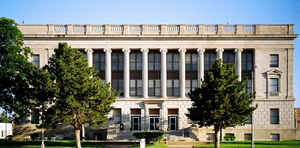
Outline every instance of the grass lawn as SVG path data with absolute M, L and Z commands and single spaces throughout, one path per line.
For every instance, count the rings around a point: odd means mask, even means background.
M 39 141 L 0 141 L 0 148 L 40 148 L 41 146 L 41 142 Z M 72 140 L 58 140 L 56 141 L 45 141 L 45 148 L 74 148 L 75 146 L 75 142 Z M 103 146 L 101 146 L 101 144 L 93 142 L 89 142 L 83 141 L 85 142 L 81 142 L 82 148 L 103 148 Z
M 282 141 L 278 142 L 274 141 L 257 141 L 259 142 L 255 142 L 255 148 L 300 148 L 300 141 Z M 250 148 L 251 146 L 251 142 L 243 141 L 245 142 L 234 141 L 236 142 L 222 142 L 221 144 L 221 148 Z M 210 145 L 199 145 L 195 148 L 213 148 L 213 144 L 208 144 Z

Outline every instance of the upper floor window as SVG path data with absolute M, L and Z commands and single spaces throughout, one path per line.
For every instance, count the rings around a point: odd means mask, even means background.
M 197 88 L 198 82 L 197 78 L 198 78 L 197 61 L 197 52 L 194 50 L 188 50 L 186 54 L 185 55 L 186 72 L 186 82 L 185 80 L 186 88 L 186 94 L 188 94 L 188 93 L 196 88 Z
M 277 108 L 272 108 L 274 109 L 270 109 L 270 123 L 273 124 L 279 124 L 279 109 Z
M 223 64 L 235 64 L 235 54 L 234 50 L 224 50 L 223 55 Z
M 124 83 L 123 78 L 124 78 L 123 73 L 124 60 L 123 53 L 121 50 L 113 50 L 111 55 L 112 59 L 111 63 L 113 64 L 111 66 L 112 70 L 112 88 L 114 89 L 120 93 L 120 96 L 123 96 L 124 89 L 123 88 Z
M 179 54 L 178 50 L 172 50 L 167 53 L 167 95 L 170 96 L 179 96 Z
M 247 90 L 248 92 L 252 92 L 253 90 L 253 50 L 244 50 L 242 53 L 242 78 L 243 80 L 247 80 Z
M 40 55 L 38 54 L 34 54 L 33 57 L 33 63 L 36 67 L 40 67 Z
M 96 71 L 97 69 L 98 74 L 103 81 L 105 78 L 105 54 L 103 50 L 94 50 L 93 55 L 93 66 L 95 69 Z
M 204 63 L 204 70 L 206 73 L 210 71 L 211 71 L 212 67 L 216 60 L 216 51 L 214 50 L 207 50 L 206 52 L 205 50 Z
M 142 96 L 143 94 L 142 76 L 142 53 L 140 51 L 136 50 L 132 50 L 132 52 L 130 54 L 130 96 Z
M 270 67 L 279 67 L 279 55 L 277 54 L 271 54 L 270 57 Z
M 277 78 L 270 78 L 269 81 L 269 92 L 270 96 L 278 96 L 279 94 L 279 79 Z
M 161 86 L 160 77 L 161 71 L 160 67 L 161 63 L 161 55 L 159 51 L 157 50 L 150 50 L 148 56 L 148 90 L 149 96 L 160 96 L 161 94 Z

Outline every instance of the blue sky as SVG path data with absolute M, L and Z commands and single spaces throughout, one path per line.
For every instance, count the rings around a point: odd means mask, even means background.
M 25 22 L 25 24 L 224 24 L 228 23 L 233 24 L 295 24 L 295 33 L 300 34 L 300 0 L 1 0 L 0 5 L 0 18 L 2 16 L 14 19 L 18 23 Z M 294 94 L 296 99 L 295 106 L 300 108 L 300 68 L 296 68 L 300 63 L 300 39 L 295 39 L 294 66 Z

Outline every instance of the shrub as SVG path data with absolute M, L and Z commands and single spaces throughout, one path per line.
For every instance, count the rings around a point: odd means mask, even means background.
M 134 135 L 133 136 L 137 138 L 138 139 L 146 138 L 145 139 L 147 144 L 151 143 L 149 142 L 162 141 L 164 137 L 164 133 L 162 132 L 136 132 L 132 134 Z
M 234 141 L 235 139 L 235 137 L 233 136 L 225 136 L 224 139 L 226 141 Z

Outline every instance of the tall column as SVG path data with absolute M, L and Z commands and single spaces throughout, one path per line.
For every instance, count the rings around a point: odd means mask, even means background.
M 110 48 L 106 48 L 104 49 L 105 55 L 105 67 L 106 65 L 105 70 L 106 68 L 105 75 L 105 79 L 106 83 L 110 83 L 111 85 L 111 52 L 112 52 Z
M 142 61 L 143 67 L 142 73 L 143 89 L 143 96 L 144 98 L 148 98 L 148 54 L 149 50 L 147 48 L 143 48 L 142 50 L 141 48 L 141 52 L 143 52 L 143 63 Z
M 130 49 L 126 48 L 125 47 L 122 51 L 124 52 L 124 96 L 125 98 L 129 98 L 129 87 L 130 83 L 129 85 L 130 79 Z
M 145 116 L 144 120 L 145 118 L 144 123 L 144 129 L 145 131 L 149 131 L 150 127 L 149 129 L 150 125 L 150 120 L 149 111 L 149 107 L 147 103 L 146 105 L 144 101 L 144 110 Z
M 242 79 L 242 53 L 243 49 L 239 48 L 237 49 L 235 49 L 235 71 L 237 76 L 238 74 L 238 80 L 241 81 Z
M 204 79 L 204 55 L 205 49 L 197 49 L 198 53 L 198 64 L 197 62 L 198 66 L 198 71 L 199 69 L 198 74 L 198 87 L 201 87 L 202 82 Z
M 221 59 L 222 62 L 223 57 L 223 53 L 224 49 L 222 48 L 218 48 L 216 49 L 217 55 L 217 59 Z
M 167 50 L 166 48 L 162 48 L 160 49 L 161 55 L 161 95 L 163 98 L 167 98 Z
M 93 49 L 85 49 L 85 50 L 87 54 L 88 61 L 88 65 L 89 67 L 93 67 Z
M 185 98 L 185 54 L 186 50 L 185 48 L 181 48 L 180 50 L 179 48 L 180 56 L 180 62 L 179 69 L 180 89 L 180 96 L 181 98 Z

